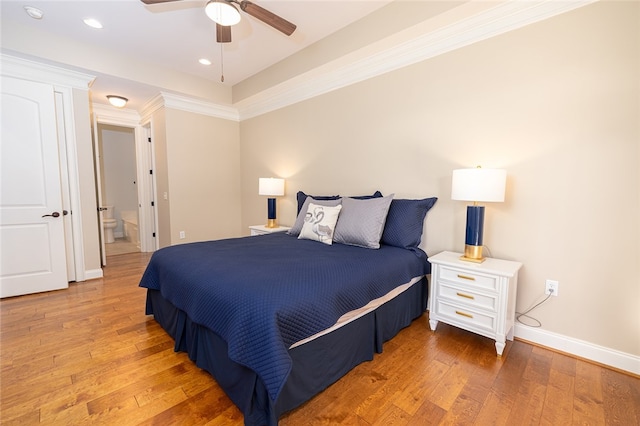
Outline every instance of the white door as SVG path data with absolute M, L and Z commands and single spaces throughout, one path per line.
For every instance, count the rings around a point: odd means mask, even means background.
M 95 170 L 96 192 L 98 207 L 99 233 L 101 248 L 101 266 L 107 266 L 104 227 L 104 213 L 102 190 L 102 178 L 101 159 L 100 140 L 102 137 L 98 124 L 99 124 L 96 116 L 94 113 L 93 118 L 92 134 L 94 149 L 94 164 Z
M 65 249 L 67 265 L 67 279 L 69 282 L 76 281 L 76 272 L 74 238 L 73 233 L 74 229 L 71 217 L 71 197 L 68 172 L 60 172 L 61 182 L 61 188 L 63 225 L 65 236 Z M 68 166 L 67 149 L 65 128 L 64 107 L 62 96 L 59 92 L 54 93 L 56 104 L 56 117 L 58 137 L 60 168 L 61 171 L 68 171 Z
M 6 77 L 2 77 L 0 117 L 1 126 L 0 145 L 0 297 L 6 297 L 58 289 L 68 287 L 61 192 L 59 154 L 57 136 L 55 104 L 53 86 Z

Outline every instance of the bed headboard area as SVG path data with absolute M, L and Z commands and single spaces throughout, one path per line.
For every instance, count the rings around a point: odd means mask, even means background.
M 437 201 L 437 196 L 421 199 L 396 199 L 393 194 L 384 197 L 379 190 L 370 195 L 349 196 L 331 195 L 309 195 L 299 190 L 296 195 L 298 212 L 296 220 L 288 234 L 302 238 L 316 239 L 327 244 L 338 243 L 376 249 L 382 244 L 413 250 L 420 250 L 424 224 L 427 213 Z M 334 223 L 324 221 L 330 211 L 337 206 L 341 206 Z M 306 232 L 301 233 L 306 224 Z M 313 206 L 310 210 L 309 205 Z

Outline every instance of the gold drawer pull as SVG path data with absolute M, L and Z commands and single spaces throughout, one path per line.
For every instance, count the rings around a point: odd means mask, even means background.
M 467 313 L 461 312 L 456 310 L 455 313 L 462 316 L 470 318 L 473 318 L 473 315 Z
M 457 291 L 457 296 L 458 296 L 473 300 L 475 299 L 474 296 L 458 292 Z
M 468 280 L 475 281 L 475 277 L 459 274 L 457 276 L 462 279 Z

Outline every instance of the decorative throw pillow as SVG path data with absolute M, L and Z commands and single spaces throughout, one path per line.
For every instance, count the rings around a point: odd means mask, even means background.
M 417 248 L 420 244 L 423 231 L 424 220 L 427 213 L 437 201 L 436 197 L 417 200 L 403 199 L 394 199 L 391 203 L 381 240 L 382 244 L 405 248 Z
M 336 226 L 336 231 L 334 237 L 334 242 L 367 248 L 378 249 L 380 246 L 380 241 L 384 228 L 387 215 L 394 194 L 385 197 L 364 199 L 343 198 L 342 203 L 343 208 L 338 222 Z
M 311 202 L 317 205 L 333 207 L 334 206 L 341 205 L 342 200 L 341 198 L 330 200 L 316 200 L 309 196 L 306 199 L 298 215 L 294 224 L 291 229 L 287 232 L 289 235 L 298 236 L 300 233 L 305 222 L 305 218 L 308 211 L 308 207 Z
M 342 206 L 343 205 L 339 205 L 331 207 L 310 203 L 306 214 L 304 224 L 298 238 L 319 241 L 325 244 L 331 245 L 333 241 L 333 237 L 336 225 Z

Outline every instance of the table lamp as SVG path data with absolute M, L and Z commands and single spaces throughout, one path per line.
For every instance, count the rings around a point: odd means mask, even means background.
M 461 260 L 479 263 L 483 262 L 484 258 L 482 254 L 483 238 L 484 206 L 478 205 L 478 202 L 503 202 L 505 194 L 506 171 L 501 169 L 485 169 L 478 166 L 477 168 L 459 169 L 453 171 L 451 199 L 456 200 L 473 201 L 473 205 L 467 206 L 465 249 Z
M 275 196 L 284 196 L 284 179 L 276 178 L 259 178 L 259 195 L 264 195 L 268 196 L 268 220 L 266 226 L 268 228 L 277 228 L 278 226 L 276 220 L 276 201 Z

